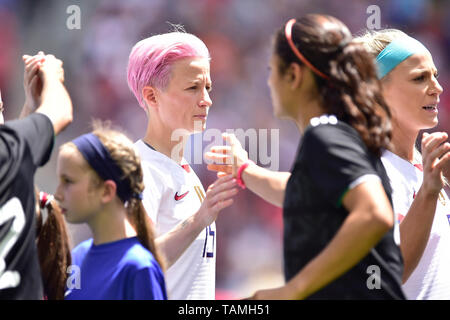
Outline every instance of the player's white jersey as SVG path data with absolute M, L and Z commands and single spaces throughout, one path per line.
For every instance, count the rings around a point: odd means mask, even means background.
M 450 202 L 444 190 L 442 190 L 440 194 L 428 242 L 424 252 L 416 268 L 403 286 L 404 291 L 408 299 L 450 299 Z M 398 223 L 406 216 L 413 201 L 423 182 L 423 167 L 419 164 L 412 164 L 389 151 L 385 151 L 382 156 L 382 161 L 385 167 L 390 180 L 393 191 L 392 196 L 394 211 L 397 217 L 395 233 L 396 242 L 400 243 L 399 232 L 399 227 Z
M 200 180 L 183 158 L 183 166 L 181 166 L 168 157 L 154 150 L 140 139 L 135 144 L 141 157 L 145 187 L 143 198 L 144 207 L 155 224 L 157 236 L 167 233 L 180 223 L 198 211 L 205 196 L 205 192 Z M 202 299 L 215 300 L 215 283 L 216 235 L 215 222 L 202 231 L 194 241 L 181 256 L 165 273 L 166 283 L 169 299 L 179 300 Z

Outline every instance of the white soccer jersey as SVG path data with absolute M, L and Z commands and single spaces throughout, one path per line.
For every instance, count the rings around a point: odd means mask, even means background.
M 163 154 L 154 150 L 140 139 L 135 144 L 141 157 L 145 187 L 143 198 L 143 204 L 147 212 L 156 226 L 156 232 L 158 236 L 167 233 L 180 223 L 197 212 L 205 196 L 205 192 L 200 180 L 184 159 L 182 166 Z M 216 233 L 215 222 L 210 225 L 204 229 L 174 264 L 165 272 L 166 285 L 169 299 L 178 300 L 215 300 L 215 273 L 216 251 Z
M 428 242 L 421 258 L 416 268 L 412 273 L 407 281 L 403 286 L 404 291 L 408 299 L 428 300 L 429 299 L 450 299 L 450 205 L 449 200 L 444 190 L 441 190 Z M 423 171 L 422 166 L 418 164 L 414 165 L 389 151 L 385 151 L 382 156 L 382 161 L 391 180 L 393 208 L 397 216 L 395 229 L 396 237 L 396 242 L 400 242 L 398 225 L 408 212 L 411 205 L 423 181 Z

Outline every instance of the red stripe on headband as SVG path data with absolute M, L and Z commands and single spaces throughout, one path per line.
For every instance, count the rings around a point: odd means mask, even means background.
M 306 65 L 315 73 L 319 76 L 329 81 L 329 77 L 320 71 L 311 64 L 300 52 L 294 44 L 292 40 L 292 28 L 294 24 L 296 21 L 296 19 L 290 19 L 286 24 L 285 28 L 285 32 L 286 38 L 292 50 L 299 59 Z

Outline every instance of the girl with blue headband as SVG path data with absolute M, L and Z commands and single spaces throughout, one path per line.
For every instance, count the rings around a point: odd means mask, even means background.
M 141 163 L 132 143 L 126 136 L 116 131 L 107 129 L 97 129 L 93 132 L 83 135 L 62 146 L 58 155 L 57 170 L 59 182 L 55 195 L 68 222 L 73 223 L 87 223 L 94 237 L 79 244 L 72 252 L 72 264 L 77 267 L 69 280 L 66 299 L 93 299 L 97 300 L 136 299 L 167 299 L 161 259 L 155 247 L 152 226 L 141 201 L 141 194 L 144 188 Z
M 443 188 L 446 181 L 443 174 L 443 169 L 450 164 L 450 144 L 446 141 L 449 135 L 444 132 L 424 133 L 421 142 L 422 155 L 416 150 L 415 144 L 421 130 L 434 128 L 438 123 L 438 109 L 439 97 L 443 90 L 437 79 L 438 73 L 430 52 L 422 43 L 398 30 L 389 29 L 370 33 L 357 38 L 375 58 L 383 90 L 383 95 L 392 113 L 392 136 L 391 147 L 383 152 L 382 159 L 393 188 L 393 207 L 397 216 L 396 239 L 400 244 L 404 260 L 403 287 L 408 299 L 450 299 L 450 260 L 448 252 L 450 251 L 450 202 Z

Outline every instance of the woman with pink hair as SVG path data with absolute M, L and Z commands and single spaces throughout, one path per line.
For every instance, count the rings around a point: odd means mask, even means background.
M 169 299 L 215 299 L 215 282 L 216 236 L 215 221 L 220 211 L 233 203 L 232 198 L 237 192 L 235 179 L 228 177 L 220 178 L 205 191 L 200 181 L 183 156 L 185 145 L 189 136 L 205 129 L 208 112 L 212 102 L 209 94 L 212 86 L 210 75 L 210 56 L 206 45 L 196 36 L 183 32 L 176 31 L 169 33 L 156 35 L 138 42 L 131 51 L 127 71 L 129 87 L 148 116 L 147 130 L 143 138 L 139 140 L 135 144 L 142 159 L 145 189 L 143 195 L 143 204 L 155 225 L 157 234 L 156 243 L 166 260 L 167 265 L 166 280 Z

